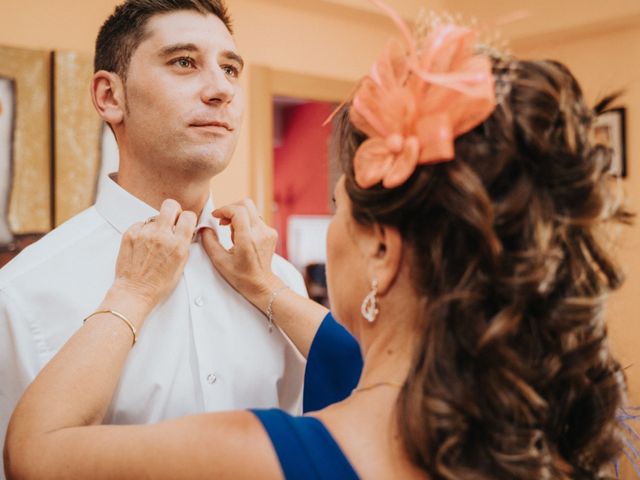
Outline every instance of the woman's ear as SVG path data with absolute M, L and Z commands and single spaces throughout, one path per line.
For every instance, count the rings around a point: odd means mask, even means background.
M 91 85 L 91 95 L 94 106 L 102 119 L 113 127 L 123 122 L 126 109 L 124 91 L 124 86 L 119 76 L 114 73 L 101 70 L 94 74 Z
M 400 272 L 403 254 L 403 242 L 401 234 L 396 228 L 388 226 L 376 225 L 372 229 L 368 256 L 369 276 L 371 280 L 375 279 L 378 283 L 378 294 L 383 295 L 391 288 Z

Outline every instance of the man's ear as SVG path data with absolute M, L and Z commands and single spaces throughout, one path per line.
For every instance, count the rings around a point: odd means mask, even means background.
M 372 280 L 375 278 L 378 283 L 378 291 L 380 295 L 384 295 L 391 287 L 395 281 L 400 271 L 403 257 L 403 240 L 399 231 L 394 227 L 378 225 L 373 225 L 369 242 L 368 255 L 369 275 Z
M 123 82 L 117 74 L 101 70 L 94 74 L 91 85 L 91 95 L 94 106 L 96 110 L 103 120 L 111 125 L 112 127 L 119 124 L 123 121 L 126 108 Z

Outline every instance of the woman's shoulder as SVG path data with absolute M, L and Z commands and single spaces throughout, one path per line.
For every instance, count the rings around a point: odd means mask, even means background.
M 315 479 L 357 479 L 358 475 L 332 435 L 321 420 L 314 416 L 293 416 L 279 409 L 252 410 L 264 427 L 271 440 L 286 479 L 302 478 Z

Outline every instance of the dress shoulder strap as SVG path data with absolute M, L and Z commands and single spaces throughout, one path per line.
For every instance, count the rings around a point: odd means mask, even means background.
M 330 433 L 319 419 L 312 417 L 294 417 L 281 410 L 272 409 L 270 410 L 251 410 L 261 422 L 270 437 L 286 479 L 291 480 L 303 479 L 316 480 L 358 480 L 358 475 Z

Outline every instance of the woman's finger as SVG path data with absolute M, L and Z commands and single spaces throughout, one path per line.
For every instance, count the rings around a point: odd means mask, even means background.
M 231 227 L 235 245 L 238 242 L 243 245 L 248 243 L 250 241 L 251 229 L 251 223 L 247 209 L 245 206 L 237 204 L 232 204 L 219 208 L 213 212 L 213 216 L 222 220 L 226 220 Z
M 130 259 L 133 253 L 134 243 L 139 233 L 143 226 L 143 223 L 138 223 L 131 225 L 125 232 L 122 237 L 121 244 L 118 256 L 116 263 L 116 270 L 119 271 L 119 267 L 124 263 Z
M 175 234 L 185 240 L 190 242 L 193 237 L 194 232 L 197 224 L 197 217 L 195 213 L 190 211 L 183 211 L 179 216 L 175 228 Z
M 238 201 L 226 205 L 216 209 L 211 214 L 216 218 L 220 219 L 221 221 L 226 220 L 230 220 L 233 212 L 239 209 L 246 209 L 246 207 L 242 201 Z
M 128 248 L 132 248 L 133 243 L 139 234 L 143 227 L 145 223 L 139 222 L 132 225 L 127 229 L 123 235 L 122 240 L 122 246 L 126 246 Z
M 176 201 L 171 199 L 164 200 L 160 209 L 160 213 L 154 223 L 160 228 L 163 229 L 172 230 L 175 225 L 177 220 L 179 216 L 182 211 L 180 204 Z

